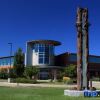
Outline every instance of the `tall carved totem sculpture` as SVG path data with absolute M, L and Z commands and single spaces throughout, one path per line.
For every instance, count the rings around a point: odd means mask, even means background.
M 77 89 L 80 90 L 84 87 L 84 88 L 88 88 L 88 59 L 89 51 L 89 47 L 88 42 L 89 44 L 88 39 L 88 25 L 89 27 L 88 19 L 88 9 L 86 8 L 78 8 L 77 11 L 77 20 L 76 24 L 77 30 L 77 46 L 78 44 L 77 51 Z

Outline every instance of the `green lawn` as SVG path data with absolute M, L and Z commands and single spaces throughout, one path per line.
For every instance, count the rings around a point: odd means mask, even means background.
M 96 100 L 96 99 L 100 100 L 100 98 L 91 98 L 77 97 L 72 97 L 64 96 L 64 89 L 58 88 L 40 88 L 26 87 L 27 88 L 19 87 L 12 87 L 14 88 L 10 87 L 0 87 L 0 100 Z

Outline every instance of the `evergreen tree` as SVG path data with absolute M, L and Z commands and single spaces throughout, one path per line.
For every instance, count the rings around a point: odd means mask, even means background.
M 14 57 L 14 71 L 17 77 L 19 77 L 23 76 L 24 68 L 24 53 L 23 53 L 21 48 L 19 48 L 15 54 Z

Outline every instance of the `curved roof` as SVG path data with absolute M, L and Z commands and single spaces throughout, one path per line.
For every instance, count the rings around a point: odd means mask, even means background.
M 50 40 L 34 40 L 26 42 L 28 43 L 37 44 L 35 43 L 44 44 L 51 44 L 55 46 L 61 45 L 62 44 L 58 41 Z

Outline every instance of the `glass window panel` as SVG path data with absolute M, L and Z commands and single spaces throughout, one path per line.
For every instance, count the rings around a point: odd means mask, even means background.
M 38 44 L 34 44 L 34 46 L 38 46 Z
M 43 44 L 41 44 L 41 47 L 45 47 L 45 45 Z
M 4 60 L 2 58 L 2 65 L 4 65 Z
M 52 46 L 49 47 L 50 53 L 50 54 L 54 54 L 54 47 Z
M 35 52 L 38 52 L 38 46 L 35 46 Z
M 44 55 L 49 55 L 49 51 L 48 51 L 44 53 L 46 54 Z
M 1 59 L 0 61 L 0 67 L 1 65 Z
M 4 63 L 6 66 L 6 59 L 4 59 Z
M 49 47 L 45 47 L 45 50 L 49 50 Z
M 7 65 L 7 59 L 5 59 L 5 65 Z
M 3 58 L 3 65 L 5 65 L 5 60 Z
M 44 55 L 44 53 L 43 52 L 39 52 L 39 55 Z
M 39 58 L 43 58 L 43 55 L 39 55 Z
M 11 64 L 13 64 L 14 60 L 15 59 L 11 58 Z
M 39 47 L 39 52 L 44 52 L 44 47 Z
M 49 47 L 49 45 L 47 44 L 44 45 L 47 47 Z
M 2 58 L 0 61 L 0 65 L 2 65 Z
M 46 57 L 44 61 L 45 64 L 48 64 L 49 62 L 49 58 Z
M 33 49 L 36 47 L 33 45 L 32 48 Z
M 43 58 L 39 58 L 39 64 L 43 64 Z
M 10 59 L 8 57 L 8 65 L 10 65 Z
M 39 44 L 39 47 L 42 47 L 43 45 L 44 44 Z
M 49 52 L 49 48 L 45 48 L 45 52 Z

